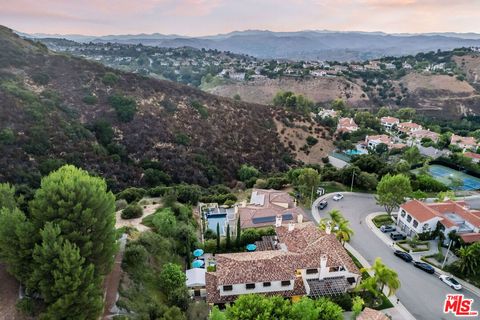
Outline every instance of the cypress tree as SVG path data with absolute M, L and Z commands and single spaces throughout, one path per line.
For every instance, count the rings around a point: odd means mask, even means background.
M 236 238 L 235 240 L 237 249 L 238 248 L 240 248 L 241 231 L 240 217 L 239 216 L 237 220 L 236 233 Z
M 217 235 L 217 239 L 216 237 L 217 242 L 216 251 L 219 252 L 220 252 L 220 227 L 218 222 L 217 224 L 216 231 Z
M 230 230 L 230 226 L 231 225 L 227 224 L 226 237 L 226 248 L 228 251 L 231 247 L 231 243 Z

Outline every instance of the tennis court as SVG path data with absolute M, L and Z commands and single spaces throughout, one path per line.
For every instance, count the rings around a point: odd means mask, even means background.
M 430 165 L 429 170 L 430 174 L 437 180 L 443 183 L 448 186 L 452 183 L 452 178 L 460 178 L 463 182 L 463 186 L 458 187 L 457 190 L 475 190 L 480 189 L 480 179 L 459 171 L 440 165 Z

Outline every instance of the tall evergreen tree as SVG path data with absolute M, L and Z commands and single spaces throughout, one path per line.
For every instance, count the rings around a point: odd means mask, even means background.
M 15 196 L 15 188 L 9 184 L 7 183 L 0 183 L 0 209 L 5 208 L 12 210 L 17 207 Z
M 93 319 L 98 315 L 102 308 L 102 299 L 101 290 L 99 284 L 99 278 L 94 276 L 94 265 L 90 263 L 86 265 L 85 258 L 81 257 L 78 247 L 60 236 L 61 232 L 59 227 L 49 222 L 41 232 L 42 241 L 40 245 L 36 245 L 34 250 L 33 257 L 35 267 L 29 285 L 35 284 L 48 306 L 46 311 L 41 318 L 48 319 Z
M 231 247 L 231 241 L 230 230 L 230 226 L 231 225 L 227 224 L 226 237 L 226 248 L 228 251 Z
M 240 248 L 241 232 L 241 226 L 240 217 L 238 217 L 237 220 L 236 232 L 235 245 L 238 248 Z
M 220 227 L 219 223 L 217 223 L 216 232 L 217 235 L 216 240 L 216 248 L 217 252 L 220 252 Z
M 116 251 L 114 226 L 115 222 L 115 197 L 111 192 L 107 192 L 107 187 L 105 181 L 99 178 L 90 176 L 87 172 L 70 165 L 66 165 L 42 179 L 41 188 L 37 190 L 34 198 L 30 204 L 31 218 L 36 230 L 42 230 L 48 221 L 54 221 L 60 228 L 62 237 L 74 244 L 80 249 L 80 254 L 89 262 L 94 264 L 96 275 L 103 275 L 108 272 L 113 262 L 113 257 Z

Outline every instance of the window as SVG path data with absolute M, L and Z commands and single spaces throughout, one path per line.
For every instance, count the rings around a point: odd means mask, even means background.
M 231 285 L 226 285 L 224 286 L 223 287 L 223 291 L 231 291 L 233 290 L 233 286 Z
M 306 272 L 306 274 L 314 274 L 318 273 L 318 270 L 316 269 L 307 269 Z
M 410 215 L 407 215 L 407 222 L 411 222 L 412 218 Z
M 405 217 L 406 213 L 405 209 L 404 211 L 403 209 L 401 212 L 401 217 Z
M 413 227 L 416 227 L 414 228 L 418 227 L 418 223 L 419 224 L 417 220 L 413 220 Z
M 264 282 L 263 285 L 263 287 L 270 287 L 271 286 L 271 282 Z
M 290 286 L 291 282 L 290 280 L 286 281 L 281 281 L 281 286 Z
M 245 285 L 246 289 L 254 289 L 255 288 L 255 284 L 254 283 L 250 283 Z

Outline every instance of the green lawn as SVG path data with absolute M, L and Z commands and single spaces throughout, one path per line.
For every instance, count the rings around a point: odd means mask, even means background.
M 386 214 L 382 214 L 384 215 L 379 215 L 372 219 L 372 222 L 379 228 L 383 225 L 389 225 L 394 224 L 394 222 L 390 215 Z

